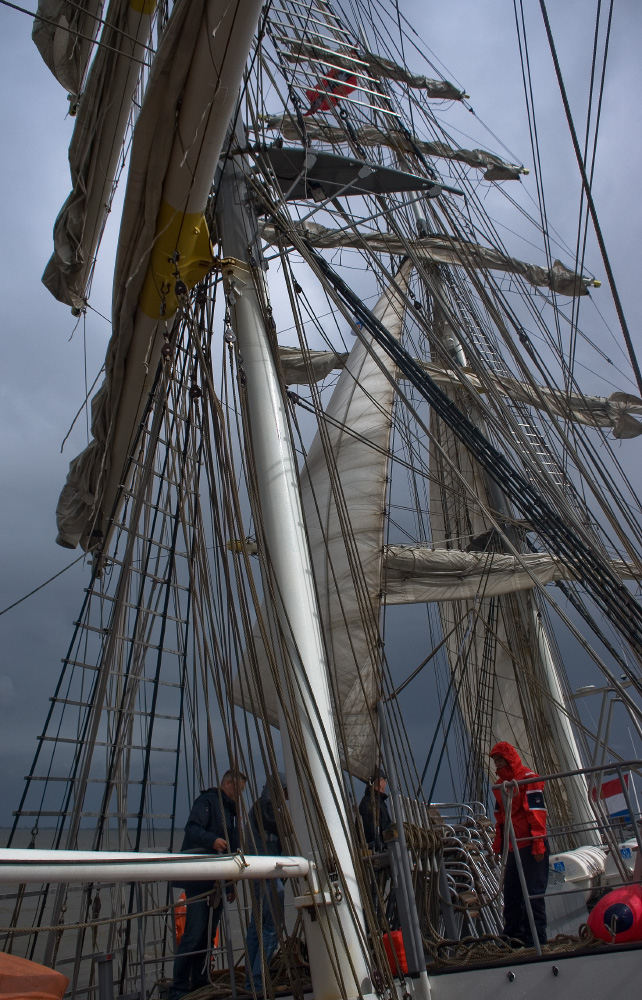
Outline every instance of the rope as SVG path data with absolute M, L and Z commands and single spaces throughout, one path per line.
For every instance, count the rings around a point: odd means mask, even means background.
M 545 0 L 540 0 L 540 6 L 554 64 L 569 129 L 581 176 L 589 211 L 591 216 L 618 317 L 639 391 L 642 393 L 642 373 L 639 366 L 610 263 L 592 195 L 591 185 L 586 172 L 565 87 L 549 21 Z
M 44 932 L 62 932 L 72 930 L 78 930 L 134 920 L 142 917 L 160 915 L 175 909 L 178 905 L 187 905 L 205 899 L 211 895 L 211 889 L 201 894 L 179 902 L 173 902 L 164 906 L 132 913 L 125 913 L 117 916 L 72 924 L 41 925 L 24 927 L 0 926 L 0 934 L 16 935 L 33 934 Z
M 41 590 L 83 559 L 86 558 L 87 553 L 83 552 L 77 558 L 53 576 L 37 587 L 22 597 L 0 611 L 0 615 L 3 615 Z

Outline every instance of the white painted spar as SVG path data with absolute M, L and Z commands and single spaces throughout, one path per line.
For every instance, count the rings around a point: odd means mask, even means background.
M 309 863 L 305 858 L 294 856 L 206 855 L 60 850 L 39 850 L 0 848 L 0 883 L 46 882 L 51 883 L 86 882 L 128 882 L 200 880 L 244 880 L 292 877 L 306 877 L 309 871 Z

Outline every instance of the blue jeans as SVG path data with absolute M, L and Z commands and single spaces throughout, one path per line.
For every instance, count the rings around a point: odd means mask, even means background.
M 250 886 L 253 903 L 253 911 L 246 939 L 247 959 L 245 988 L 249 991 L 253 989 L 260 993 L 263 989 L 262 970 L 262 960 L 267 967 L 276 950 L 278 942 L 278 932 L 277 927 L 283 925 L 284 899 L 284 882 L 280 879 L 263 880 Z M 256 913 L 259 909 L 261 914 L 261 935 L 259 935 L 256 922 Z
M 186 994 L 207 984 L 209 980 L 207 965 L 209 961 L 209 948 L 219 922 L 222 909 L 222 902 L 212 910 L 211 938 L 208 943 L 208 929 L 211 909 L 206 898 L 193 903 L 189 902 L 191 897 L 199 895 L 206 890 L 200 883 L 194 887 L 186 887 L 185 891 L 187 900 L 185 929 L 175 956 L 173 971 L 173 982 L 170 991 L 170 1000 L 178 1000 Z

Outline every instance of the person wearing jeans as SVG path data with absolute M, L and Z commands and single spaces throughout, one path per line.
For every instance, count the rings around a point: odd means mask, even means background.
M 279 931 L 284 925 L 284 883 L 282 879 L 258 880 L 251 884 L 252 914 L 246 937 L 246 972 L 245 987 L 248 992 L 263 993 L 263 968 L 267 969 L 278 945 Z M 249 851 L 264 855 L 278 855 L 283 854 L 280 825 L 280 816 L 287 798 L 287 786 L 285 774 L 279 773 L 267 781 L 258 800 L 254 803 L 249 815 L 251 836 Z

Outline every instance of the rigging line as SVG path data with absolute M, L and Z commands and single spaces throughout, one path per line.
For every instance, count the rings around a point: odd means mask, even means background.
M 631 338 L 603 237 L 591 191 L 591 187 L 584 164 L 563 79 L 546 7 L 545 0 L 540 0 L 540 5 L 557 77 L 569 129 L 580 172 L 589 210 L 592 220 L 618 317 L 640 393 L 642 393 L 642 376 Z
M 451 636 L 459 627 L 468 616 L 468 610 L 456 623 L 448 633 L 414 671 L 397 687 L 383 700 L 387 702 L 396 698 L 430 661 L 446 643 Z
M 513 0 L 521 63 L 523 83 L 528 116 L 529 130 L 534 162 L 534 167 L 544 241 L 544 247 L 548 266 L 552 268 L 553 260 L 548 234 L 549 226 L 547 214 L 537 123 L 528 45 L 523 5 L 523 0 L 519 0 L 521 16 L 521 35 L 520 31 L 520 21 L 517 10 L 517 0 Z M 553 314 L 558 341 L 558 350 L 563 369 L 565 366 L 562 345 L 561 331 L 557 314 L 557 296 L 552 292 Z
M 600 90 L 597 105 L 593 138 L 593 148 L 591 156 L 591 171 L 590 182 L 592 188 L 595 171 L 595 162 L 597 154 L 597 142 L 602 114 L 602 103 L 604 96 L 604 87 L 606 75 L 606 61 L 608 57 L 609 45 L 611 34 L 611 27 L 613 19 L 613 6 L 614 0 L 611 0 L 606 28 L 606 37 L 604 41 L 604 57 L 602 63 L 602 71 L 600 81 Z M 583 267 L 586 254 L 586 244 L 588 236 L 588 213 L 584 218 L 584 234 L 582 248 L 581 266 Z M 588 160 L 588 146 L 589 130 L 587 119 L 586 140 L 584 151 L 584 161 Z M 579 321 L 580 302 L 578 298 L 576 309 L 577 313 L 576 325 Z M 582 222 L 582 206 L 580 202 L 580 226 Z M 579 244 L 580 233 L 578 228 L 578 242 Z
M 0 0 L 0 4 L 52 25 L 58 30 L 65 30 L 76 38 L 81 38 L 88 41 L 97 46 L 127 57 L 130 61 L 135 62 L 142 66 L 148 65 L 144 61 L 136 58 L 132 55 L 128 55 L 121 50 L 104 42 L 97 40 L 90 36 L 75 31 L 69 28 L 65 28 L 57 22 L 6 0 Z M 154 49 L 144 45 L 143 47 L 155 55 Z
M 72 432 L 78 418 L 87 405 L 91 393 L 104 370 L 104 363 L 100 369 L 90 388 L 86 391 L 85 398 L 74 417 L 67 433 L 62 442 L 60 451 L 63 452 L 64 446 Z M 85 379 L 85 389 L 86 387 L 86 377 Z
M 123 29 L 118 28 L 115 24 L 104 19 L 88 10 L 86 6 L 71 0 L 65 0 L 66 5 L 76 8 L 82 14 L 88 16 L 98 24 L 105 26 L 115 31 L 136 44 L 143 44 L 134 36 L 130 34 Z M 48 18 L 38 11 L 33 15 L 36 20 L 44 21 L 50 23 L 55 23 L 58 30 L 67 30 L 69 34 L 72 34 L 78 37 L 83 37 L 72 26 L 66 27 L 58 22 L 49 22 Z M 151 47 L 143 46 L 154 55 L 156 50 Z M 143 15 L 142 9 L 139 15 Z M 6 5 L 13 6 L 11 3 Z M 140 18 L 138 22 L 140 26 Z
M 601 13 L 601 6 L 602 0 L 597 0 L 590 78 L 583 153 L 584 163 L 587 163 L 594 92 Z M 576 345 L 574 333 L 574 325 L 579 322 L 579 302 L 572 302 L 572 317 L 574 321 L 571 326 L 569 345 L 569 364 L 572 375 Z M 577 268 L 580 258 L 580 246 L 582 242 L 582 224 L 584 220 L 584 192 L 581 188 L 575 257 L 575 267 Z M 584 252 L 586 247 L 587 226 L 584 225 Z M 591 173 L 591 182 L 592 180 L 595 157 L 594 155 Z M 604 62 L 602 74 L 602 83 L 604 80 L 605 64 Z M 595 152 L 597 137 L 596 133 L 593 147 Z
M 394 339 L 382 324 L 360 301 L 328 263 L 307 241 L 300 240 L 311 261 L 333 285 L 337 296 L 347 304 L 373 337 L 395 361 L 402 372 L 475 456 L 480 464 L 513 503 L 529 517 L 534 528 L 554 551 L 575 567 L 579 577 L 599 606 L 628 639 L 636 651 L 642 651 L 642 611 L 631 593 L 578 527 L 573 527 L 558 512 L 485 436 Z M 629 671 L 636 688 L 640 691 L 640 678 Z
M 3 615 L 44 588 L 46 586 L 64 573 L 81 560 L 88 554 L 83 551 L 82 554 L 65 567 L 43 583 L 22 597 L 0 611 L 0 615 Z

